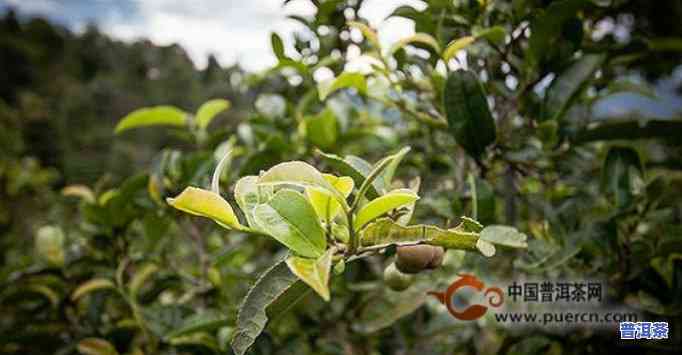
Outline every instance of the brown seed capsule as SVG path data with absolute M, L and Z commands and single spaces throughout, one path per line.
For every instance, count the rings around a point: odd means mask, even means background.
M 401 246 L 397 248 L 396 268 L 404 273 L 417 273 L 425 269 L 432 269 L 438 267 L 442 262 L 443 252 L 443 248 L 427 245 L 415 245 L 413 246 Z
M 402 291 L 410 287 L 414 281 L 414 276 L 407 274 L 401 272 L 396 268 L 395 263 L 391 263 L 384 271 L 384 281 L 386 285 L 390 288 L 395 291 Z
M 441 266 L 442 265 L 445 251 L 442 247 L 435 247 L 434 252 L 434 254 L 431 260 L 427 266 L 428 269 L 435 269 Z

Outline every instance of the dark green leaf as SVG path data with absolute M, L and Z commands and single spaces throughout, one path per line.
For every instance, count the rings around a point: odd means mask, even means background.
M 560 119 L 570 106 L 574 99 L 594 73 L 601 66 L 605 59 L 605 55 L 588 54 L 579 59 L 564 72 L 554 80 L 547 92 L 542 116 L 544 120 Z
M 446 82 L 444 93 L 444 106 L 450 131 L 454 136 L 459 144 L 473 157 L 478 157 L 485 151 L 486 147 L 494 142 L 496 138 L 495 122 L 490 112 L 484 91 L 476 76 L 472 71 L 458 70 L 449 75 Z
M 297 282 L 301 283 L 298 277 L 291 272 L 285 262 L 282 260 L 263 273 L 251 288 L 244 299 L 238 314 L 236 328 L 231 344 L 233 351 L 238 355 L 243 355 L 253 343 L 266 326 L 269 318 L 266 309 L 281 297 L 285 295 L 286 291 L 293 287 Z M 283 305 L 279 305 L 279 309 L 283 309 Z
M 635 180 L 638 176 L 641 179 L 643 175 L 643 167 L 638 154 L 636 150 L 628 147 L 611 147 L 608 152 L 602 170 L 602 189 L 613 202 L 616 207 L 620 209 L 626 208 L 633 201 Z

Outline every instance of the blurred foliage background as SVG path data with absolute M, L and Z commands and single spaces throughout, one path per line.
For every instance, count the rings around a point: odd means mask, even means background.
M 222 180 L 226 192 L 241 175 L 254 174 L 284 160 L 305 160 L 326 172 L 336 169 L 320 152 L 358 156 L 372 163 L 406 145 L 413 147 L 396 174 L 404 186 L 421 177 L 420 199 L 413 221 L 455 226 L 461 215 L 473 215 L 484 224 L 511 224 L 530 236 L 528 251 L 502 252 L 492 258 L 449 251 L 442 269 L 418 275 L 418 282 L 405 292 L 390 291 L 381 277 L 393 251 L 347 264 L 345 274 L 333 278 L 331 303 L 310 294 L 270 324 L 251 349 L 253 354 L 493 354 L 561 354 L 606 352 L 680 353 L 682 337 L 682 106 L 666 117 L 651 115 L 657 110 L 633 109 L 615 116 L 607 109 L 634 101 L 656 108 L 663 96 L 678 98 L 682 88 L 682 4 L 678 1 L 610 0 L 427 1 L 421 9 L 401 5 L 392 15 L 414 20 L 417 36 L 385 49 L 373 39 L 374 33 L 357 14 L 363 0 L 312 1 L 318 10 L 313 18 L 293 16 L 309 29 L 296 37 L 295 52 L 285 51 L 276 33 L 271 41 L 278 65 L 261 73 L 248 73 L 236 66 L 223 68 L 211 57 L 206 68 L 198 71 L 180 46 L 157 46 L 147 41 L 128 43 L 113 40 L 92 25 L 78 34 L 40 18 L 23 18 L 9 10 L 0 21 L 0 353 L 13 354 L 229 354 L 238 308 L 251 283 L 284 252 L 275 241 L 221 229 L 210 222 L 178 213 L 163 202 L 189 185 L 206 187 L 218 160 L 231 148 L 235 158 Z M 567 332 L 536 328 L 508 329 L 487 318 L 472 322 L 455 322 L 441 305 L 425 297 L 425 289 L 444 289 L 460 271 L 503 280 L 530 277 L 607 280 L 608 301 L 642 311 L 646 319 L 670 322 L 670 339 L 653 342 L 618 342 L 618 334 L 585 328 Z M 142 128 L 113 134 L 118 120 L 137 108 L 168 104 L 192 113 L 205 101 L 216 98 L 229 100 L 231 107 L 217 116 L 206 130 L 189 127 Z M 492 141 L 468 144 L 490 133 L 486 127 L 455 128 L 458 119 L 450 113 L 446 78 L 458 68 L 467 68 L 481 81 L 494 122 Z M 336 78 L 322 83 L 316 76 Z

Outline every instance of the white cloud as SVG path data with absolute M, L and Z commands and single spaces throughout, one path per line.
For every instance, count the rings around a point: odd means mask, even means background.
M 285 7 L 282 0 L 191 0 L 124 0 L 120 2 L 98 0 L 81 7 L 97 7 L 92 15 L 103 31 L 119 39 L 128 41 L 146 38 L 159 45 L 180 44 L 188 53 L 198 67 L 205 67 L 209 53 L 213 53 L 222 65 L 228 65 L 237 61 L 248 70 L 261 70 L 276 63 L 270 47 L 270 32 L 277 32 L 283 39 L 289 51 L 293 50 L 293 33 L 303 29 L 303 25 L 285 16 L 292 14 L 312 16 L 316 10 L 310 0 L 292 0 Z M 414 26 L 410 20 L 399 18 L 384 19 L 398 6 L 407 4 L 420 8 L 424 8 L 424 2 L 416 0 L 366 0 L 360 10 L 360 15 L 368 19 L 371 25 L 378 29 L 380 40 L 387 45 L 414 33 Z M 67 19 L 70 26 L 76 30 L 82 29 L 84 21 L 75 14 L 65 14 L 67 5 L 56 0 L 0 0 L 27 13 Z

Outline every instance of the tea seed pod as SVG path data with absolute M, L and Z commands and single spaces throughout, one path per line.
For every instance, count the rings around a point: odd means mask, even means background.
M 414 281 L 414 276 L 402 273 L 396 267 L 395 263 L 390 263 L 384 271 L 384 281 L 392 290 L 397 291 L 402 291 L 410 287 Z
M 421 244 L 423 245 L 402 246 L 398 247 L 397 250 L 396 266 L 401 272 L 410 274 L 417 273 L 426 269 L 433 269 L 437 267 L 442 263 L 443 253 L 444 253 L 443 248 L 439 247 Z

